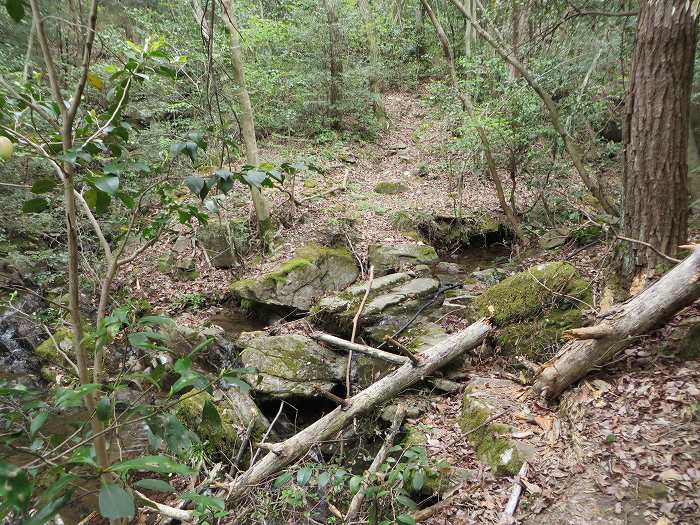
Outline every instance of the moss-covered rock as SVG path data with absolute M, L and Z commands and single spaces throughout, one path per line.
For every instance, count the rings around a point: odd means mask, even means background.
M 75 362 L 75 353 L 73 349 L 73 340 L 72 329 L 69 327 L 61 327 L 54 332 L 52 336 L 34 348 L 34 354 L 45 362 L 59 367 L 71 373 L 75 373 L 72 367 L 66 366 L 67 364 L 59 349 L 65 353 Z M 95 336 L 91 329 L 84 327 L 82 346 L 91 360 L 94 355 L 95 349 Z
M 471 396 L 468 389 L 463 398 L 461 415 L 458 422 L 461 429 L 467 436 L 467 440 L 472 444 L 480 461 L 488 465 L 496 475 L 516 475 L 522 465 L 524 457 L 515 444 L 501 435 L 509 432 L 509 428 L 498 423 L 485 423 L 493 415 L 490 407 L 482 401 Z
M 418 230 L 425 239 L 433 245 L 447 249 L 458 247 L 469 247 L 488 246 L 503 242 L 513 237 L 512 229 L 502 218 L 484 215 L 476 215 L 465 217 L 460 217 L 437 215 L 421 217 L 417 226 Z
M 382 276 L 395 271 L 401 271 L 416 265 L 423 264 L 433 264 L 439 260 L 437 253 L 433 247 L 426 245 L 410 243 L 404 243 L 395 245 L 387 245 L 381 244 L 369 246 L 369 264 L 374 266 L 374 270 L 375 276 Z
M 374 189 L 374 193 L 393 195 L 391 194 L 396 194 L 403 193 L 409 190 L 408 186 L 402 183 L 398 182 L 382 181 L 377 184 Z
M 484 292 L 475 302 L 477 312 L 484 316 L 490 316 L 497 326 L 502 327 L 515 322 L 531 320 L 551 308 L 581 307 L 581 301 L 590 301 L 590 285 L 582 279 L 574 267 L 566 262 L 555 262 L 536 266 L 509 277 Z
M 561 343 L 561 337 L 564 330 L 582 326 L 584 319 L 581 309 L 562 310 L 558 309 L 546 313 L 543 317 L 530 321 L 526 321 L 506 326 L 497 331 L 495 339 L 503 354 L 507 356 L 523 356 L 532 361 L 539 362 L 546 361 L 557 351 Z
M 346 358 L 326 348 L 322 347 L 309 338 L 295 334 L 268 336 L 263 332 L 242 333 L 237 343 L 243 348 L 240 356 L 244 366 L 258 369 L 260 380 L 253 385 L 253 389 L 260 394 L 278 398 L 284 398 L 293 396 L 314 397 L 316 389 L 329 390 L 336 384 L 341 383 L 344 379 Z
M 248 279 L 234 282 L 231 286 L 232 293 L 239 298 L 256 303 L 286 306 L 307 310 L 321 297 L 329 291 L 341 290 L 355 281 L 359 273 L 354 257 L 344 248 L 332 248 L 309 244 L 298 250 L 295 257 L 281 265 L 280 268 L 257 279 Z
M 235 456 L 241 444 L 239 434 L 245 433 L 247 427 L 227 409 L 217 408 L 221 421 L 221 426 L 216 425 L 202 417 L 204 405 L 208 401 L 217 406 L 211 395 L 206 392 L 201 392 L 193 396 L 184 395 L 183 400 L 177 406 L 176 416 L 187 428 L 199 436 L 200 440 L 205 443 L 205 450 L 213 456 L 231 458 Z

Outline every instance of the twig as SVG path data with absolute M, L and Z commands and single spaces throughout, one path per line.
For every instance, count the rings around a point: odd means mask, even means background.
M 193 517 L 193 511 L 180 509 L 159 503 L 147 497 L 143 494 L 136 490 L 133 490 L 136 496 L 148 504 L 160 513 L 166 516 L 186 522 L 190 522 Z
M 318 387 L 314 387 L 314 391 L 323 397 L 324 397 L 339 405 L 344 409 L 349 408 L 350 404 L 349 399 L 344 399 L 336 395 L 331 392 L 324 390 Z
M 353 326 L 350 343 L 354 343 L 357 330 L 357 326 L 361 315 L 364 309 L 368 297 L 371 290 L 371 286 L 374 278 L 373 266 L 370 266 L 369 271 L 369 277 L 367 283 L 367 288 L 353 320 Z M 352 389 L 351 380 L 351 371 L 353 354 L 353 350 L 350 348 L 346 368 L 346 398 L 350 398 Z
M 658 255 L 667 260 L 674 263 L 679 263 L 682 261 L 665 254 L 659 250 L 649 243 L 647 242 L 630 238 L 619 235 L 617 235 L 616 238 L 622 240 L 642 245 L 647 247 L 653 251 Z
M 414 365 L 420 365 L 420 359 L 411 351 L 404 345 L 390 336 L 386 336 L 384 339 L 385 341 L 390 343 L 398 349 L 402 353 L 411 360 Z
M 258 449 L 255 453 L 252 459 L 251 459 L 249 468 L 252 467 L 259 454 L 260 450 L 260 445 L 264 443 L 268 437 L 271 432 L 274 425 L 279 418 L 282 412 L 285 402 L 281 401 L 279 409 L 275 417 L 271 423 L 263 437 L 258 445 Z
M 458 496 L 457 494 L 454 494 L 426 508 L 413 513 L 413 517 L 417 523 L 424 521 L 431 517 L 438 512 L 449 506 L 456 500 Z
M 406 413 L 406 407 L 402 404 L 398 406 L 390 428 L 383 444 L 367 471 L 365 472 L 362 484 L 360 488 L 351 501 L 345 520 L 346 523 L 351 523 L 357 516 L 363 503 L 367 488 L 374 473 L 376 473 L 388 456 L 392 447 L 394 439 L 400 428 Z
M 504 525 L 510 523 L 519 502 L 523 487 L 520 480 L 526 477 L 528 472 L 528 464 L 526 460 L 522 465 L 518 474 L 513 481 L 513 486 L 511 494 L 505 509 L 500 518 L 499 523 Z
M 249 423 L 245 434 L 238 452 L 232 466 L 232 470 L 238 466 L 249 441 L 251 437 L 256 420 L 254 416 Z

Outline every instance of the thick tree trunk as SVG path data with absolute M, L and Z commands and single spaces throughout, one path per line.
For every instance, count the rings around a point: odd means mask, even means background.
M 639 15 L 630 89 L 626 108 L 623 225 L 624 236 L 649 243 L 663 253 L 673 256 L 687 235 L 688 194 L 687 152 L 689 124 L 688 120 L 696 37 L 696 16 L 687 0 L 668 0 L 664 2 L 643 0 Z M 654 251 L 642 245 L 624 245 L 620 255 L 621 276 L 628 282 L 638 275 L 653 273 L 661 260 Z
M 369 89 L 372 99 L 373 111 L 378 124 L 381 129 L 387 129 L 387 118 L 385 109 L 382 98 L 380 76 L 380 53 L 377 40 L 376 27 L 373 14 L 371 12 L 367 0 L 358 0 L 358 8 L 363 19 L 369 52 L 370 58 L 370 70 L 368 76 L 368 81 Z
M 555 357 L 545 364 L 539 373 L 532 388 L 534 393 L 548 399 L 555 399 L 567 388 L 595 368 L 609 361 L 615 354 L 634 341 L 634 336 L 641 335 L 662 324 L 683 308 L 700 298 L 700 248 L 696 248 L 693 253 L 658 281 L 626 302 L 613 307 L 598 317 L 598 324 L 592 327 L 570 330 L 564 334 L 575 339 L 565 344 Z
M 464 330 L 453 335 L 448 339 L 418 355 L 420 362 L 417 366 L 410 362 L 405 364 L 353 397 L 346 400 L 346 406 L 337 408 L 300 432 L 283 442 L 276 444 L 266 456 L 233 481 L 229 487 L 229 500 L 242 496 L 250 487 L 262 482 L 302 457 L 314 444 L 334 437 L 356 417 L 374 408 L 383 402 L 394 397 L 411 385 L 422 380 L 461 354 L 477 346 L 494 328 L 488 320 L 481 320 L 474 323 Z
M 246 163 L 254 167 L 259 164 L 257 143 L 255 133 L 254 116 L 244 72 L 244 66 L 240 42 L 239 30 L 236 26 L 235 14 L 232 8 L 230 0 L 221 0 L 224 8 L 223 18 L 229 30 L 233 69 L 236 93 L 240 107 L 240 114 L 239 118 L 242 136 L 246 153 Z M 259 189 L 251 186 L 251 192 L 257 219 L 260 237 L 265 247 L 269 244 L 269 235 L 272 228 L 269 203 L 263 197 Z
M 341 33 L 338 21 L 338 7 L 337 0 L 324 0 L 324 5 L 326 10 L 329 33 L 329 69 L 330 73 L 329 96 L 329 114 L 331 121 L 331 126 L 333 129 L 340 130 L 342 126 L 342 113 L 340 105 L 342 98 L 342 76 L 343 72 L 342 61 L 340 54 L 341 46 Z

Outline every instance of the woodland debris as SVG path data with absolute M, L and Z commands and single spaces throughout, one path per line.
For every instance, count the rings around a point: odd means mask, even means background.
M 351 501 L 345 519 L 346 523 L 352 523 L 357 517 L 363 503 L 368 485 L 371 481 L 372 476 L 377 472 L 388 456 L 392 447 L 395 438 L 400 428 L 406 413 L 406 409 L 404 405 L 399 405 L 390 428 L 383 444 L 370 466 L 365 473 L 365 478 L 360 488 Z
M 448 363 L 456 357 L 480 344 L 494 328 L 488 319 L 483 319 L 478 321 L 439 344 L 423 352 L 421 365 L 417 366 L 407 363 L 370 386 L 350 399 L 352 403 L 348 409 L 337 408 L 300 432 L 285 441 L 278 444 L 278 454 L 270 453 L 233 481 L 229 486 L 228 501 L 234 500 L 245 494 L 250 487 L 262 482 L 302 457 L 314 444 L 336 435 L 357 416 L 370 410 L 385 401 L 394 397 L 406 388 L 416 383 Z
M 354 351 L 377 359 L 395 364 L 402 365 L 410 360 L 406 357 L 394 354 L 368 346 L 350 342 L 338 337 L 322 332 L 315 331 L 309 335 L 312 339 L 329 344 L 336 347 Z
M 646 333 L 662 324 L 682 309 L 691 304 L 700 297 L 700 249 L 695 249 L 687 258 L 656 282 L 626 302 L 614 306 L 607 312 L 598 316 L 598 323 L 587 332 L 597 335 L 604 331 L 607 335 L 601 338 L 574 339 L 565 344 L 556 355 L 543 366 L 532 387 L 532 394 L 548 399 L 555 399 L 566 389 L 595 368 L 612 359 L 614 355 L 633 341 L 633 337 Z
M 526 478 L 528 471 L 528 463 L 524 462 L 522 465 L 518 474 L 514 479 L 511 495 L 503 512 L 499 521 L 499 524 L 504 525 L 511 523 L 514 514 L 521 496 L 523 487 L 521 483 L 521 478 Z

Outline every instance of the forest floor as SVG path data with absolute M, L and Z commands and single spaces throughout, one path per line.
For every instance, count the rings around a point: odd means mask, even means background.
M 513 427 L 520 441 L 534 451 L 522 501 L 516 515 L 521 523 L 584 524 L 700 523 L 700 423 L 698 416 L 700 393 L 700 361 L 683 361 L 660 353 L 672 326 L 691 316 L 700 316 L 697 306 L 664 328 L 641 340 L 605 371 L 589 377 L 564 395 L 558 411 L 521 398 L 527 387 L 517 385 L 518 378 L 489 364 L 476 364 L 470 373 L 484 378 L 484 392 L 495 391 L 509 401 L 509 408 L 498 420 Z M 152 251 L 152 256 L 122 273 L 120 285 L 186 324 L 197 325 L 216 314 L 232 280 L 258 276 L 292 257 L 295 250 L 309 241 L 328 243 L 338 232 L 337 225 L 346 218 L 354 227 L 353 250 L 363 258 L 370 244 L 410 240 L 393 222 L 398 213 L 442 212 L 452 214 L 457 198 L 443 147 L 448 129 L 431 117 L 429 105 L 412 94 L 393 93 L 385 99 L 392 126 L 376 143 L 321 145 L 293 138 L 273 137 L 262 144 L 260 156 L 270 162 L 307 159 L 322 167 L 322 173 L 307 171 L 296 177 L 294 195 L 303 200 L 347 183 L 347 189 L 319 198 L 310 198 L 294 209 L 287 193 L 268 191 L 276 210 L 285 210 L 287 225 L 281 232 L 274 253 L 265 259 L 252 255 L 244 267 L 230 270 L 210 269 L 195 248 L 199 277 L 183 283 L 157 270 L 157 259 L 168 253 L 175 238 L 166 239 Z M 446 458 L 453 466 L 467 469 L 475 474 L 452 491 L 451 502 L 427 521 L 432 524 L 496 523 L 513 487 L 511 478 L 493 478 L 479 463 L 457 424 L 462 393 L 432 397 L 432 411 L 411 422 L 427 430 L 430 458 Z M 547 260 L 569 259 L 595 285 L 602 280 L 601 269 L 610 263 L 611 251 L 602 243 L 582 251 L 567 246 L 556 252 L 539 252 L 520 260 L 524 266 Z M 464 213 L 497 213 L 499 207 L 492 188 L 481 175 L 466 172 L 462 205 Z M 400 182 L 407 190 L 393 195 L 373 192 L 379 182 Z M 206 305 L 191 309 L 177 299 L 191 293 L 206 296 Z M 532 198 L 524 189 L 515 194 L 522 207 Z M 503 379 L 513 380 L 511 390 L 499 388 Z M 599 294 L 594 292 L 594 307 L 599 305 Z

